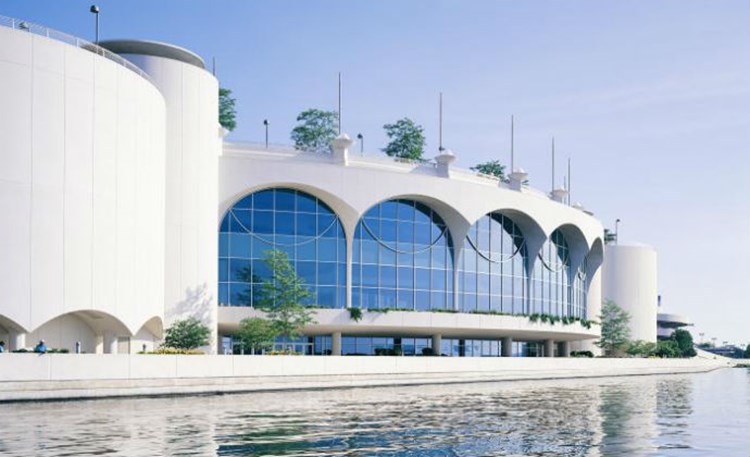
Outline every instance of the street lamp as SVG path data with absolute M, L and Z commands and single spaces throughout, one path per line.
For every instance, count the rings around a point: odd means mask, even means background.
M 703 344 L 703 340 L 705 333 L 699 333 L 700 339 L 701 337 L 700 343 Z
M 98 46 L 99 40 L 99 14 L 100 10 L 98 6 L 96 5 L 91 5 L 90 10 L 91 13 L 95 14 L 95 21 L 96 27 L 95 38 L 95 42 Z
M 358 139 L 360 143 L 361 155 L 364 155 L 364 148 L 363 137 L 362 133 L 358 133 L 357 135 L 357 139 Z
M 265 128 L 265 148 L 268 149 L 268 131 L 269 123 L 267 119 L 264 119 L 263 124 Z
M 619 223 L 622 221 L 618 218 L 619 219 L 616 219 L 615 227 L 616 225 L 615 234 L 615 244 L 619 245 Z

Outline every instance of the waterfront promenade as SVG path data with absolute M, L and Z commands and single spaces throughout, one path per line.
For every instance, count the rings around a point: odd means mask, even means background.
M 58 400 L 88 398 L 214 394 L 289 390 L 486 382 L 668 374 L 704 372 L 734 365 L 730 359 L 697 357 L 690 359 L 523 358 L 385 357 L 243 356 L 182 355 L 143 355 L 3 354 L 0 358 L 0 401 Z

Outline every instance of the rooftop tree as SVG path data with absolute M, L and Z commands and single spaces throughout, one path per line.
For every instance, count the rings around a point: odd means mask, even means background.
M 236 99 L 231 97 L 232 91 L 225 88 L 219 88 L 219 122 L 221 126 L 229 131 L 233 131 L 236 127 L 236 108 L 235 110 Z
M 383 150 L 389 156 L 412 160 L 421 160 L 424 153 L 425 143 L 425 139 L 422 126 L 415 124 L 410 118 L 403 118 L 392 124 L 385 124 L 383 127 L 390 141 Z
M 471 168 L 471 170 L 480 173 L 493 176 L 501 180 L 502 181 L 506 181 L 505 170 L 505 165 L 502 165 L 499 160 L 493 160 L 478 164 Z
M 295 126 L 291 133 L 291 138 L 294 143 L 296 149 L 304 151 L 324 153 L 331 153 L 331 143 L 336 136 L 338 117 L 336 112 L 316 109 L 307 109 L 299 114 L 296 119 L 299 124 Z

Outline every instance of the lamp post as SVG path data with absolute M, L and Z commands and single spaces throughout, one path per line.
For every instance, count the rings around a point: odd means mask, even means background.
M 699 333 L 699 335 L 701 339 L 700 338 L 700 343 L 703 344 L 703 340 L 705 333 Z
M 98 6 L 96 5 L 91 5 L 90 10 L 90 12 L 94 14 L 95 16 L 95 42 L 98 46 L 99 40 L 99 14 L 100 10 Z
M 619 219 L 620 218 L 616 219 L 615 225 L 616 229 L 615 230 L 615 244 L 618 245 L 619 245 L 619 223 L 622 221 Z
M 358 133 L 357 136 L 358 141 L 359 139 L 360 145 L 361 155 L 364 155 L 364 147 L 363 138 L 364 138 L 362 133 Z
M 268 131 L 269 123 L 267 119 L 264 119 L 263 123 L 265 130 L 265 148 L 268 149 Z

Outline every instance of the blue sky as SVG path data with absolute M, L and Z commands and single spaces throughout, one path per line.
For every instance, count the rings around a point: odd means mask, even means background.
M 430 155 L 437 150 L 437 101 L 440 90 L 445 96 L 444 143 L 458 155 L 458 166 L 467 167 L 491 158 L 509 162 L 509 117 L 515 113 L 517 163 L 529 172 L 532 185 L 550 189 L 549 139 L 555 135 L 560 171 L 569 156 L 573 162 L 573 201 L 580 201 L 610 227 L 619 217 L 622 242 L 641 242 L 655 246 L 659 253 L 659 283 L 666 311 L 688 314 L 697 323 L 694 333 L 734 342 L 750 343 L 750 106 L 750 3 L 745 0 L 613 1 L 257 1 L 253 2 L 180 0 L 140 1 L 101 1 L 101 38 L 140 38 L 171 42 L 195 51 L 210 63 L 215 56 L 221 85 L 232 89 L 238 101 L 238 127 L 231 140 L 263 141 L 262 119 L 269 118 L 271 142 L 286 144 L 297 113 L 308 107 L 335 109 L 337 71 L 344 77 L 343 127 L 352 136 L 362 132 L 367 150 L 375 152 L 386 143 L 381 125 L 407 115 L 425 127 Z M 91 2 L 72 0 L 3 0 L 0 14 L 26 19 L 86 38 L 93 37 L 93 16 L 87 11 Z

